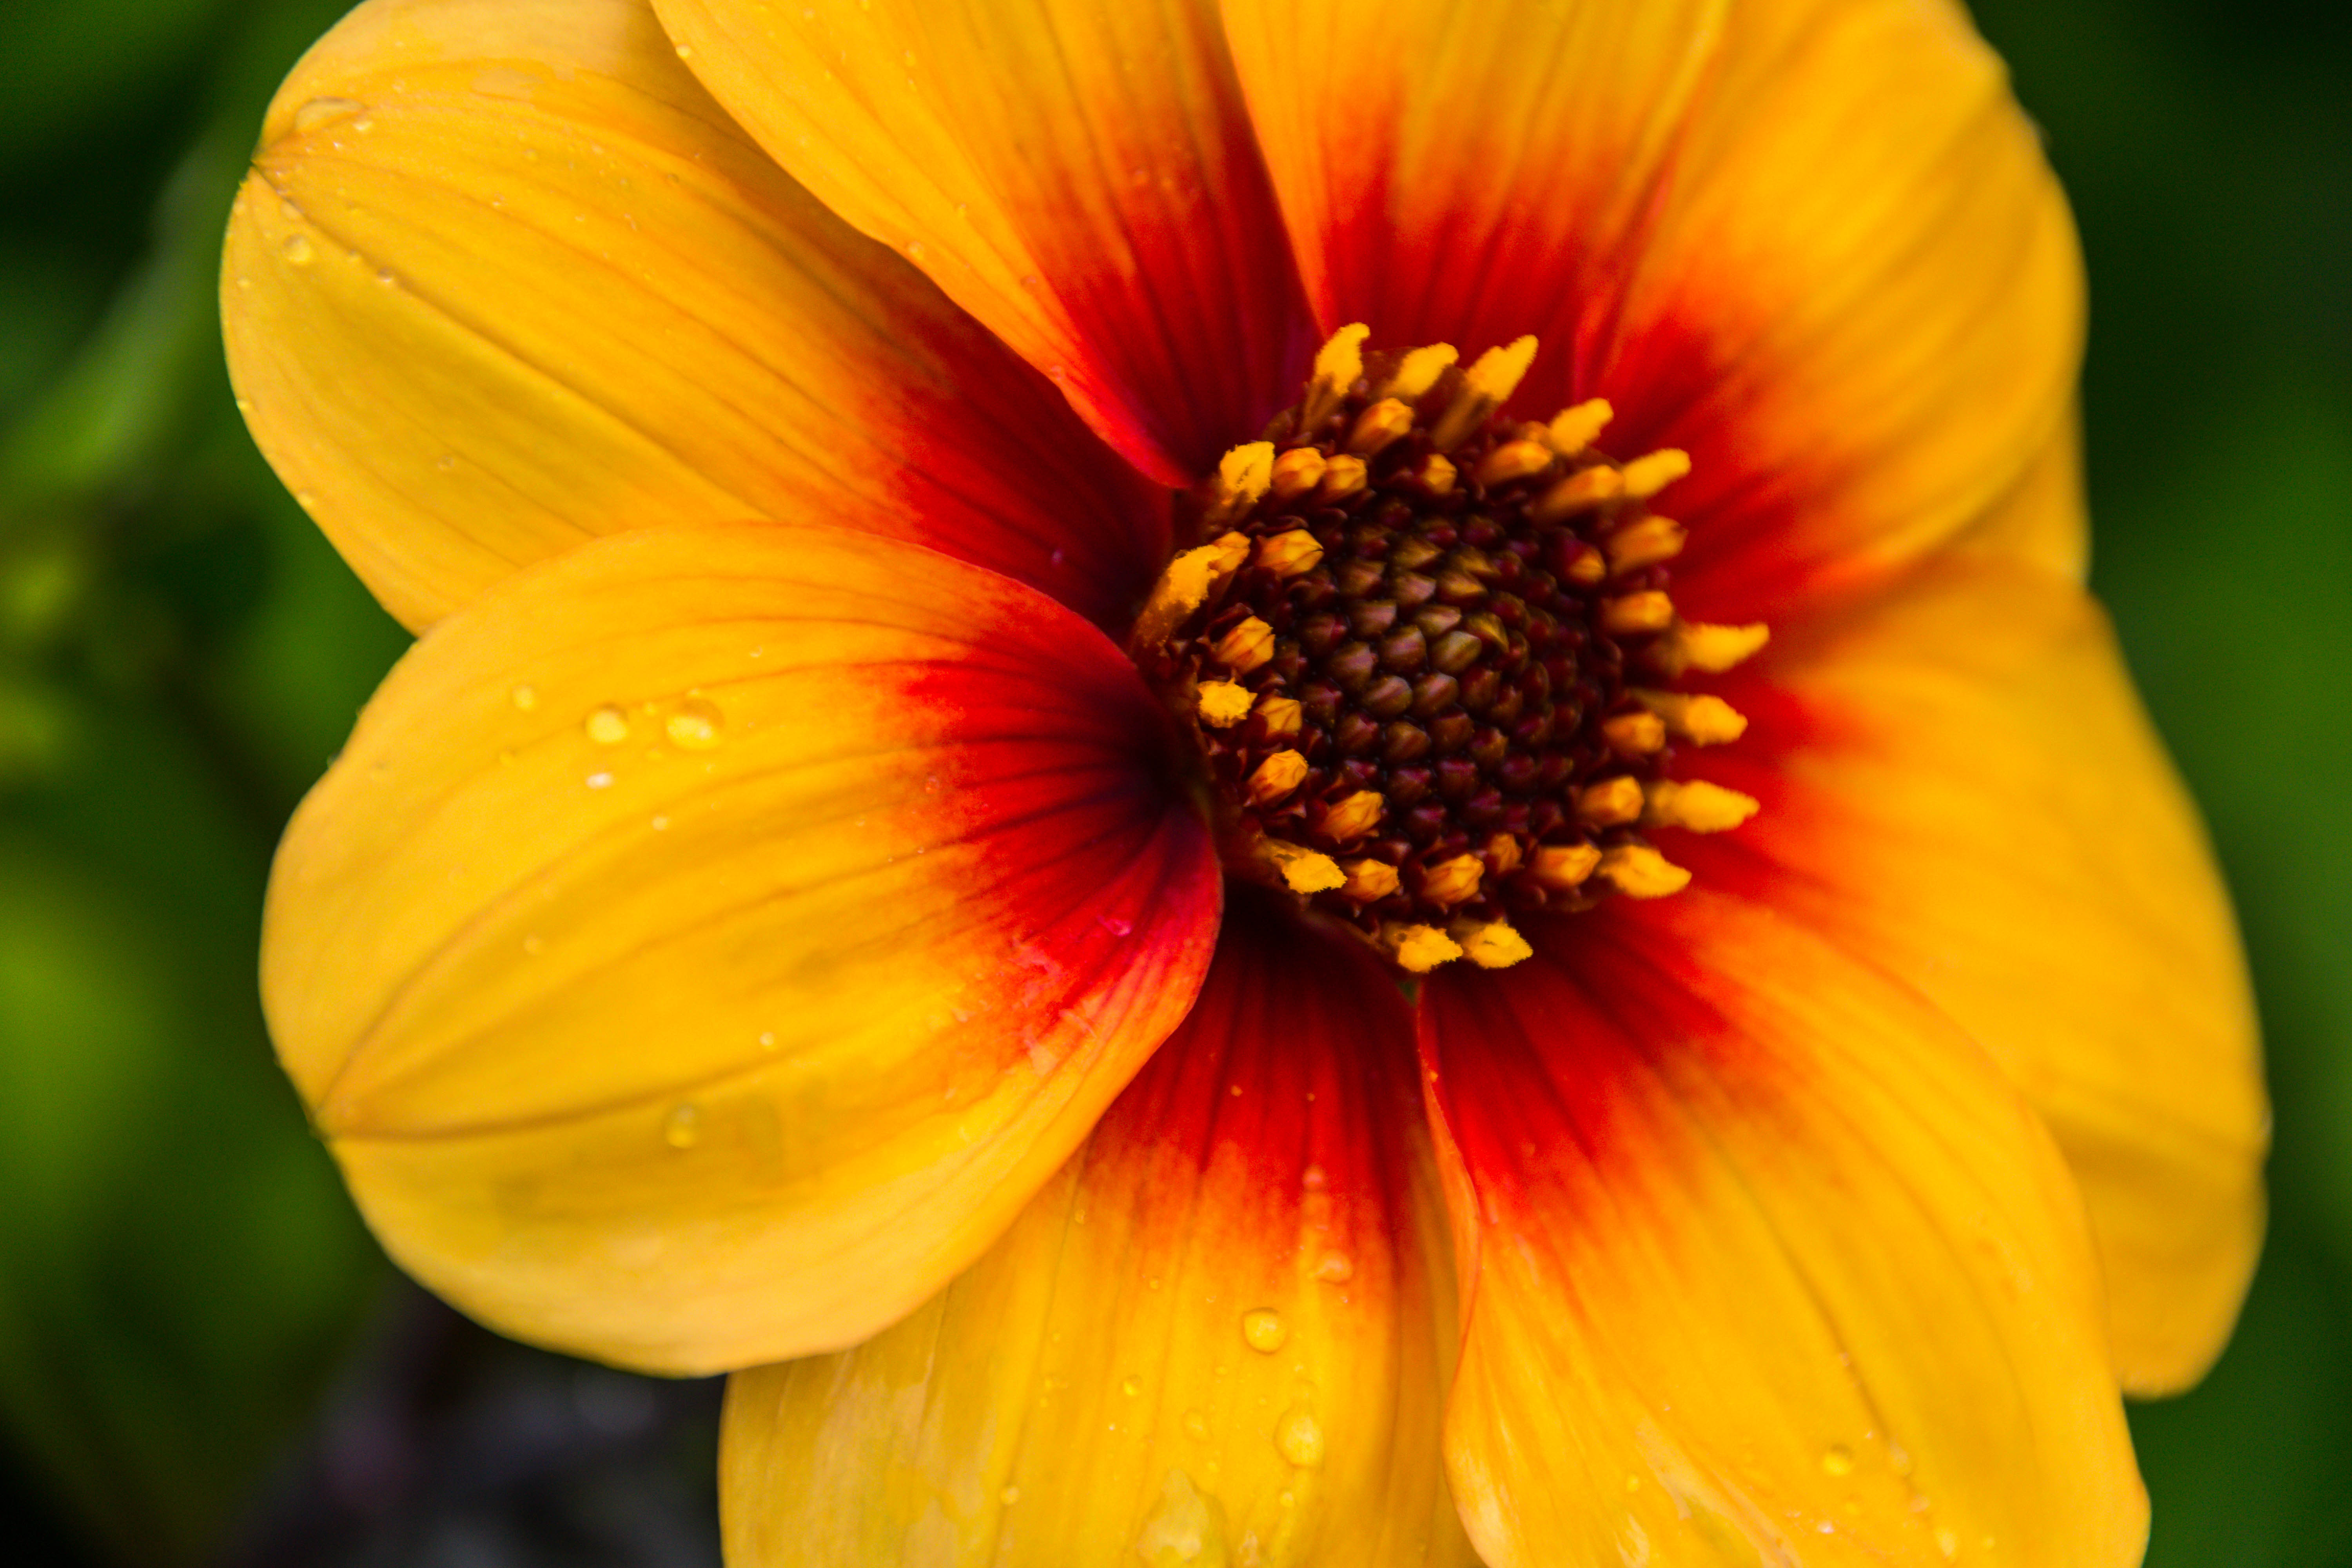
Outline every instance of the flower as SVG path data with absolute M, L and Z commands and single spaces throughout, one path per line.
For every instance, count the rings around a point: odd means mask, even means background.
M 2087 595 L 2072 407 L 2080 272 L 2064 205 L 1991 55 L 1941 0 L 1630 0 L 1337 7 L 1327 0 L 769 5 L 710 0 L 371 0 L 305 58 L 274 105 L 229 234 L 224 305 L 234 377 L 261 447 L 383 604 L 423 633 L 289 829 L 270 888 L 263 988 L 278 1049 L 378 1235 L 416 1277 L 497 1328 L 655 1371 L 737 1370 L 722 1459 L 730 1555 L 740 1563 L 2135 1562 L 2146 1515 L 2117 1397 L 2193 1382 L 2224 1340 L 2258 1245 L 2264 1116 L 2241 959 L 2207 850 Z

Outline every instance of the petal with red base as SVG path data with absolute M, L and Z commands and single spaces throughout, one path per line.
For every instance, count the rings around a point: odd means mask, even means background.
M 929 544 L 1035 584 L 1106 626 L 1129 609 L 1162 554 L 1166 501 L 1092 439 L 1050 385 L 899 258 L 856 234 L 774 167 L 684 69 L 642 0 L 370 0 L 314 47 L 278 93 L 229 228 L 222 306 L 232 374 L 257 443 L 384 605 L 414 628 L 460 606 L 518 567 L 617 530 L 737 517 L 810 518 Z
M 1433 975 L 1423 1023 L 1430 1089 L 1454 1214 L 1466 1327 L 1446 1434 L 1455 1495 L 1479 1550 L 1495 1568 L 1559 1563 L 1942 1563 L 1957 1555 L 2067 1568 L 2119 1568 L 2137 1561 L 2147 1516 L 2100 1325 L 2096 1275 L 2072 1183 L 2043 1130 L 1992 1061 L 1916 996 L 1756 906 L 1697 889 L 1648 905 L 1620 905 L 1529 932 L 1538 956 L 1500 974 Z
M 1091 426 L 1141 469 L 1171 485 L 1189 482 L 1291 398 L 1315 343 L 1285 235 L 1251 135 L 1213 4 L 1101 5 L 1090 0 L 996 0 L 951 7 L 905 0 L 836 0 L 774 6 L 739 0 L 656 0 L 656 7 L 697 73 L 785 168 L 852 224 L 915 260 L 954 300 L 1057 383 Z
M 1691 530 L 1676 596 L 1709 620 L 1780 619 L 1804 595 L 1867 578 L 1958 533 L 2007 489 L 2066 416 L 2083 331 L 2080 265 L 2066 206 L 1999 63 L 1956 5 L 1938 0 L 1601 0 L 1553 7 L 1415 0 L 1366 26 L 1341 0 L 1227 0 L 1236 60 L 1318 309 L 1328 325 L 1360 319 L 1381 343 L 1455 342 L 1466 354 L 1533 332 L 1544 344 L 1512 407 L 1536 419 L 1595 395 L 1613 403 L 1611 450 L 1687 449 L 1696 465 L 1665 502 Z
M 2105 1270 L 2117 1372 L 2133 1393 L 2165 1393 L 2193 1384 L 2225 1343 L 2258 1254 L 2264 1215 L 2261 1175 L 2268 1127 L 2253 1009 L 2230 907 L 2193 810 L 2134 695 L 2105 616 L 2066 579 L 1996 561 L 1951 560 L 1867 610 L 1782 639 L 1726 689 L 1753 721 L 1748 742 L 1708 762 L 1708 775 L 1764 800 L 1764 811 L 1738 834 L 1683 847 L 1703 882 L 1742 889 L 1919 988 L 1998 1058 L 2046 1121 L 2081 1182 Z
M 596 1358 L 677 1373 L 720 1370 L 856 1342 L 919 1303 L 992 1243 L 1190 1005 L 1213 943 L 1221 882 L 1205 828 L 1159 782 L 1159 717 L 1129 665 L 1103 637 L 1033 590 L 929 551 L 834 530 L 750 525 L 646 531 L 591 544 L 499 586 L 421 640 L 371 703 L 342 757 L 298 813 L 274 867 L 265 927 L 264 999 L 280 1054 L 386 1248 L 435 1291 L 501 1331 Z
M 905 1321 L 854 1352 L 739 1374 L 729 1394 L 720 1479 L 730 1563 L 845 1568 L 896 1562 L 1055 1568 L 1082 1563 L 1470 1564 L 1439 1468 L 1438 1421 L 1454 1329 L 1445 1239 L 1414 1089 L 1410 1025 L 1392 982 L 1357 944 L 1312 935 L 1246 900 L 1236 900 L 1196 1009 L 1108 1112 L 1085 1148 L 978 1264 Z

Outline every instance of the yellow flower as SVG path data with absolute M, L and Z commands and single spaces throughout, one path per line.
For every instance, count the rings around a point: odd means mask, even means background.
M 278 1049 L 379 1236 L 416 1277 L 495 1327 L 583 1354 L 667 1372 L 738 1369 L 721 1465 L 737 1563 L 2133 1563 L 2146 1518 L 2117 1396 L 2193 1382 L 2226 1337 L 2258 1245 L 2264 1113 L 2235 936 L 2198 829 L 2085 595 L 2072 401 L 2082 301 L 2066 210 L 1994 59 L 1945 0 L 1223 1 L 370 0 L 301 62 L 273 107 L 229 236 L 223 296 L 233 374 L 262 449 L 383 603 L 423 634 L 290 828 L 271 885 L 263 987 Z

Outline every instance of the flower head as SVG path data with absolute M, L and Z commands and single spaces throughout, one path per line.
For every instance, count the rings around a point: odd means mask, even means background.
M 731 1555 L 751 1563 L 2134 1562 L 2146 1521 L 2117 1394 L 2181 1387 L 2219 1351 L 2257 1245 L 2263 1114 L 2235 936 L 2200 835 L 2086 595 L 2071 398 L 2082 304 L 2065 206 L 1990 53 L 1940 0 L 1622 0 L 1347 8 L 1314 0 L 765 5 L 720 0 L 370 0 L 299 65 L 272 110 L 231 231 L 223 289 L 233 372 L 262 448 L 385 605 L 424 632 L 290 828 L 272 883 L 263 984 L 278 1049 L 380 1237 L 418 1278 L 498 1328 L 656 1371 L 738 1370 L 723 1463 Z

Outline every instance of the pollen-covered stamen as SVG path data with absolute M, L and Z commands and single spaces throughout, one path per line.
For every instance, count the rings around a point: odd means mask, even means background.
M 1450 345 L 1367 354 L 1362 327 L 1349 327 L 1323 347 L 1301 401 L 1183 499 L 1195 545 L 1173 558 L 1138 618 L 1130 647 L 1199 744 L 1231 867 L 1349 921 L 1411 973 L 1459 959 L 1505 968 L 1530 952 L 1513 918 L 1539 910 L 1580 910 L 1610 893 L 1649 899 L 1678 891 L 1690 878 L 1648 840 L 1654 831 L 1725 832 L 1758 809 L 1746 795 L 1667 775 L 1685 748 L 1735 741 L 1747 721 L 1718 697 L 1676 689 L 1684 672 L 1725 670 L 1764 645 L 1765 627 L 1693 625 L 1677 617 L 1666 575 L 1687 533 L 1647 503 L 1690 469 L 1685 454 L 1664 449 L 1618 463 L 1600 449 L 1611 405 L 1591 399 L 1535 425 L 1499 414 L 1534 358 L 1533 338 L 1488 351 L 1465 369 Z

